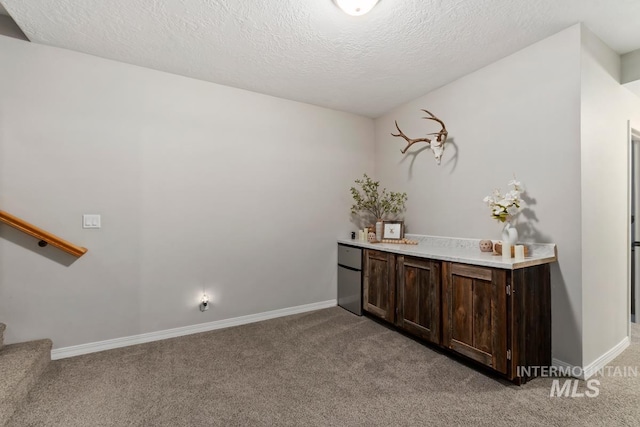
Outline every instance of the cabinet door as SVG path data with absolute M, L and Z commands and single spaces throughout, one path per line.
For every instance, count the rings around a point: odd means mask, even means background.
M 398 291 L 397 300 L 397 315 L 396 326 L 412 334 L 440 345 L 440 306 L 441 302 L 440 295 L 441 288 L 440 271 L 440 263 L 423 259 L 398 255 L 397 259 L 398 277 L 397 287 Z
M 363 284 L 363 309 L 368 312 L 390 322 L 394 322 L 395 302 L 395 280 L 394 267 L 395 257 L 393 254 L 371 250 L 366 250 L 364 260 L 365 260 Z
M 452 263 L 443 263 L 443 345 L 457 352 L 492 368 L 500 373 L 507 373 L 507 275 L 505 270 L 496 269 Z

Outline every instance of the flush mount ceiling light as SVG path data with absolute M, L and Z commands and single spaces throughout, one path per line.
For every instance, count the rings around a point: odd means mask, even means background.
M 334 0 L 338 7 L 348 14 L 354 16 L 360 16 L 365 14 L 372 10 L 379 0 Z

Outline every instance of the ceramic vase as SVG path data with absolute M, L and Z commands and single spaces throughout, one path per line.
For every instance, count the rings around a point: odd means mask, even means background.
M 506 221 L 504 227 L 502 231 L 502 241 L 509 244 L 511 246 L 515 246 L 518 240 L 518 232 L 516 228 L 508 221 Z
M 378 219 L 375 225 L 375 232 L 377 242 L 382 240 L 382 235 L 383 223 L 381 219 Z

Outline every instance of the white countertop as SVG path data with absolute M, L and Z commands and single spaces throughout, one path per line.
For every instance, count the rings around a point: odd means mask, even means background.
M 467 239 L 408 234 L 405 238 L 418 241 L 418 245 L 378 243 L 347 239 L 338 239 L 338 243 L 358 247 L 436 260 L 447 261 L 513 270 L 526 267 L 555 262 L 557 261 L 557 252 L 555 244 L 526 243 L 518 243 L 524 245 L 528 248 L 529 254 L 524 260 L 503 260 L 501 255 L 480 251 L 479 246 L 480 239 Z

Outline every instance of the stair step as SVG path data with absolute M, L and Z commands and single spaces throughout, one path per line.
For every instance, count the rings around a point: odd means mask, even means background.
M 4 332 L 6 328 L 6 326 L 4 323 L 0 323 L 0 348 L 1 350 L 4 344 Z
M 50 339 L 40 340 L 8 345 L 0 349 L 0 426 L 5 425 L 15 411 L 21 404 L 30 390 L 47 367 L 51 359 L 51 353 L 52 343 Z

